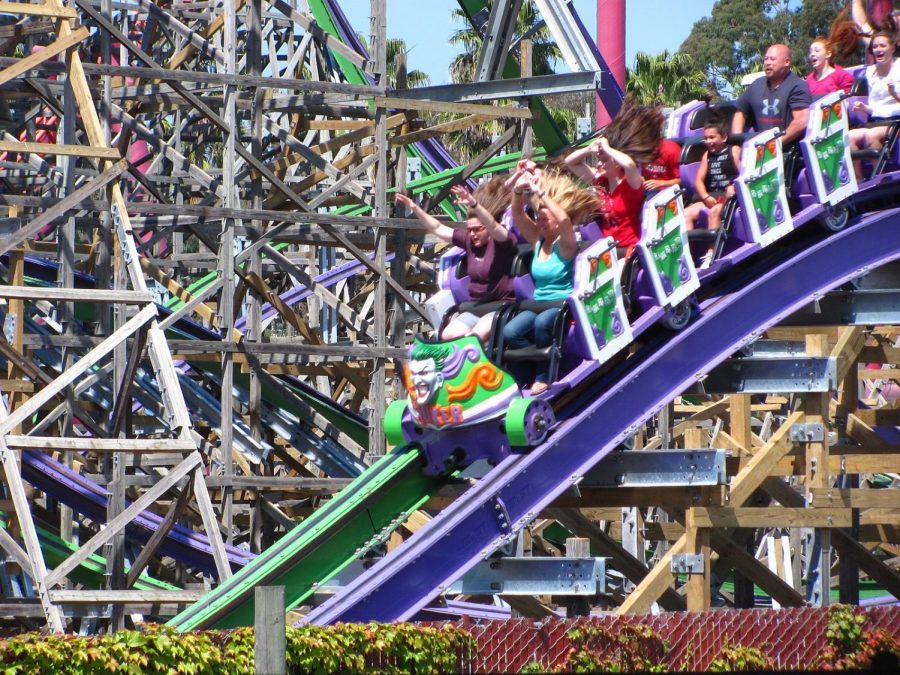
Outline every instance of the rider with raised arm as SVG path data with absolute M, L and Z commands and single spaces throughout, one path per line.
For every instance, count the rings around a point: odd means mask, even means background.
M 454 186 L 451 191 L 458 203 L 467 206 L 466 230 L 456 229 L 444 224 L 426 212 L 408 197 L 398 192 L 395 196 L 396 202 L 411 210 L 428 232 L 440 239 L 465 250 L 467 254 L 467 270 L 470 278 L 469 291 L 471 300 L 481 303 L 510 302 L 515 299 L 510 273 L 512 262 L 516 254 L 518 241 L 517 236 L 498 223 L 496 214 L 502 214 L 506 207 L 505 200 L 494 208 L 487 204 L 481 204 L 476 198 L 479 193 L 492 194 L 498 191 L 479 186 L 474 196 L 464 186 Z M 468 335 L 475 335 L 484 343 L 488 340 L 496 310 L 482 314 L 465 311 L 455 315 L 441 333 L 441 339 L 449 340 Z
M 566 166 L 573 174 L 594 185 L 601 203 L 601 227 L 603 234 L 616 240 L 621 258 L 629 255 L 640 239 L 645 183 L 640 167 L 651 162 L 659 152 L 661 127 L 658 110 L 648 106 L 637 106 L 627 99 L 616 117 L 603 131 L 601 137 L 588 146 L 571 152 L 565 159 Z M 587 165 L 585 161 L 593 153 L 597 160 L 596 168 Z
M 574 261 L 577 251 L 575 226 L 589 219 L 596 209 L 598 201 L 590 192 L 582 188 L 570 177 L 563 174 L 536 171 L 521 162 L 516 172 L 512 203 L 512 212 L 515 223 L 525 240 L 535 247 L 531 273 L 535 287 L 534 302 L 524 308 L 507 323 L 503 330 L 504 342 L 509 348 L 516 349 L 525 347 L 532 343 L 541 348 L 549 346 L 553 339 L 552 328 L 561 309 L 558 301 L 567 299 L 574 289 Z M 548 388 L 548 373 L 545 366 L 539 365 L 531 391 L 532 395 L 542 393 Z M 531 217 L 524 210 L 528 199 L 535 216 Z M 539 305 L 543 300 L 548 302 L 546 307 Z

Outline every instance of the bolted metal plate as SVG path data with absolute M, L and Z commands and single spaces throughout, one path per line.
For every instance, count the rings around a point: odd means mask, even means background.
M 837 361 L 832 357 L 786 356 L 753 356 L 749 357 L 728 359 L 711 371 L 703 381 L 691 388 L 693 392 L 701 391 L 706 394 L 721 393 L 772 393 L 828 392 L 836 389 Z
M 704 570 L 704 558 L 703 554 L 674 554 L 671 560 L 670 568 L 673 574 L 703 574 Z
M 826 294 L 815 302 L 787 318 L 781 325 L 895 325 L 900 323 L 900 288 L 878 288 L 876 289 L 834 291 Z
M 790 440 L 793 442 L 817 442 L 824 441 L 825 437 L 825 432 L 824 425 L 820 423 L 806 423 L 804 424 L 794 424 L 790 430 Z
M 725 468 L 725 449 L 706 450 L 639 450 L 610 453 L 588 472 L 579 485 L 583 488 L 608 487 L 645 487 L 722 485 L 726 483 Z
M 805 345 L 803 342 L 793 341 L 762 339 L 758 339 L 753 342 L 746 345 L 740 350 L 740 357 L 803 357 L 806 355 Z
M 592 595 L 604 591 L 605 559 L 599 558 L 518 557 L 489 559 L 481 562 L 450 586 L 449 592 L 463 594 L 540 595 L 544 594 L 559 595 Z
M 502 557 L 481 561 L 447 589 L 446 593 L 463 594 L 540 595 L 544 594 L 563 595 L 591 595 L 605 592 L 606 558 L 526 557 Z M 317 588 L 317 592 L 327 594 L 336 592 L 366 570 L 376 559 L 371 559 L 363 562 L 355 561 Z

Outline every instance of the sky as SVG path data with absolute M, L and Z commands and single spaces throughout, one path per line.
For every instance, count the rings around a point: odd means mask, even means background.
M 450 83 L 448 66 L 459 50 L 449 42 L 450 35 L 461 27 L 451 21 L 451 11 L 458 6 L 455 0 L 387 0 L 388 16 L 388 37 L 403 38 L 409 48 L 408 68 L 421 70 L 429 75 L 433 85 Z M 654 55 L 666 49 L 672 52 L 677 50 L 697 20 L 709 15 L 715 0 L 626 0 L 626 62 L 630 67 L 638 50 Z M 341 0 L 341 7 L 357 32 L 369 35 L 370 0 Z M 596 36 L 596 0 L 574 0 L 575 9 L 592 36 Z

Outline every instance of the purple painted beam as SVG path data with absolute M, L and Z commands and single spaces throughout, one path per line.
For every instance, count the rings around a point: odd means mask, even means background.
M 685 330 L 631 358 L 618 371 L 588 387 L 573 405 L 579 412 L 564 419 L 545 444 L 522 456 L 511 455 L 419 532 L 306 617 L 307 623 L 330 624 L 337 622 L 396 621 L 410 618 L 446 587 L 514 534 L 635 430 L 659 408 L 731 354 L 816 296 L 864 272 L 900 257 L 900 208 L 867 216 L 840 233 L 811 244 L 801 242 L 787 259 L 772 254 L 759 260 L 758 268 L 747 272 L 748 281 L 708 307 Z M 772 269 L 761 267 L 772 260 Z
M 105 522 L 108 496 L 101 487 L 43 453 L 25 450 L 22 454 L 22 468 L 23 478 L 40 490 L 44 491 L 66 505 L 100 523 Z M 213 575 L 217 574 L 208 537 L 181 525 L 175 525 L 160 548 L 163 553 Z M 144 511 L 125 529 L 128 536 L 146 542 L 160 526 L 163 518 L 149 511 Z M 256 556 L 248 551 L 226 544 L 226 555 L 231 565 L 242 567 Z

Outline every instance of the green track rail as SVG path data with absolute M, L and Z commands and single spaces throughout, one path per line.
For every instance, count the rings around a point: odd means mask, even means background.
M 107 562 L 105 558 L 95 553 L 90 556 L 68 575 L 69 579 L 86 587 L 98 589 L 104 588 L 107 582 Z M 48 568 L 52 569 L 63 563 L 71 554 L 77 551 L 79 547 L 62 539 L 49 531 L 39 527 L 38 534 L 45 562 Z M 180 591 L 179 587 L 156 579 L 143 572 L 134 583 L 134 590 L 159 591 Z M 130 570 L 126 565 L 125 572 Z
M 422 473 L 418 447 L 403 446 L 384 456 L 348 486 L 244 568 L 190 607 L 169 621 L 169 625 L 181 631 L 234 627 L 252 625 L 254 618 L 254 588 L 259 585 L 281 585 L 285 587 L 286 611 L 298 606 L 314 592 L 318 584 L 326 581 L 367 551 L 382 542 L 447 481 L 445 477 L 430 477 Z

